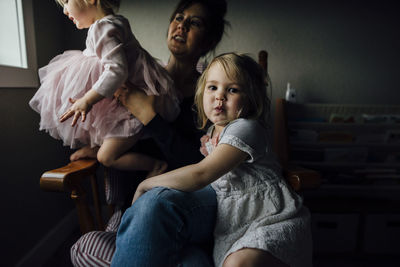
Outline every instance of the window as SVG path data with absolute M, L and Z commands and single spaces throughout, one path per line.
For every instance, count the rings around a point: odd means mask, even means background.
M 31 0 L 0 0 L 0 34 L 2 37 L 0 44 L 0 87 L 34 87 L 38 86 L 35 44 L 33 18 L 33 9 Z

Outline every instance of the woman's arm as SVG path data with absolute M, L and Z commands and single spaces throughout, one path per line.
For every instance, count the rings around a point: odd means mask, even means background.
M 216 180 L 226 173 L 234 168 L 242 162 L 248 157 L 248 154 L 232 146 L 225 144 L 221 144 L 216 147 L 213 152 L 201 161 L 199 163 L 186 166 L 160 175 L 149 178 L 143 181 L 138 187 L 132 203 L 143 194 L 152 188 L 160 186 L 171 188 L 183 191 L 195 191 L 202 188 Z
M 196 129 L 191 107 L 193 103 L 192 99 L 184 99 L 181 105 L 181 111 L 174 123 L 167 122 L 156 112 L 155 107 L 156 96 L 151 96 L 147 95 L 141 90 L 123 87 L 116 91 L 115 96 L 134 116 L 144 124 L 145 131 L 153 138 L 160 148 L 164 155 L 168 164 L 170 170 L 198 162 L 204 158 L 199 152 L 200 144 L 199 140 L 203 133 Z

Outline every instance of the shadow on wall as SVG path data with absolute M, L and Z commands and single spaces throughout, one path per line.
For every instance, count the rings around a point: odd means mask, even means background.
M 50 231 L 73 209 L 73 202 L 67 198 L 65 194 L 49 193 L 41 191 L 39 187 L 39 178 L 44 171 L 64 165 L 69 161 L 70 149 L 63 147 L 61 142 L 50 137 L 47 133 L 39 132 L 39 116 L 27 104 L 38 88 L 0 88 L 0 121 L 1 129 L 0 134 L 2 158 L 2 167 L 0 197 L 1 209 L 6 219 L 0 221 L 0 239 L 8 245 L 3 248 L 2 266 L 13 266 L 27 254 Z M 38 63 L 39 67 L 47 64 L 49 60 L 69 47 L 78 49 L 78 38 L 64 30 L 66 25 L 70 26 L 70 21 L 62 14 L 62 10 L 57 7 L 55 1 L 44 1 L 34 0 L 34 15 Z

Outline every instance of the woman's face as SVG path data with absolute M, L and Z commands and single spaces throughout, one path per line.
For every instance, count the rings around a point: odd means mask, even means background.
M 167 43 L 169 49 L 174 56 L 179 57 L 188 57 L 198 58 L 203 53 L 206 29 L 205 21 L 206 13 L 204 7 L 200 4 L 194 4 L 181 13 L 177 13 L 170 24 L 168 32 Z

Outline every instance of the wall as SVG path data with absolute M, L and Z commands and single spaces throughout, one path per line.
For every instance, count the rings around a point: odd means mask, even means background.
M 367 1 L 270 1 L 252 0 L 244 2 L 240 0 L 228 0 L 228 10 L 227 19 L 231 22 L 231 26 L 217 50 L 217 54 L 224 52 L 235 51 L 249 53 L 255 57 L 260 50 L 265 49 L 269 52 L 269 70 L 273 85 L 273 98 L 283 97 L 288 81 L 298 92 L 300 101 L 328 103 L 398 104 L 397 96 L 400 53 L 400 34 L 396 27 L 395 7 L 388 1 L 382 1 L 378 4 Z M 168 59 L 168 51 L 165 44 L 165 39 L 169 16 L 176 2 L 175 0 L 124 1 L 120 12 L 129 18 L 136 36 L 143 46 L 155 56 L 165 61 Z M 150 24 L 152 30 L 148 31 Z
M 43 132 L 39 132 L 39 116 L 29 107 L 28 102 L 38 88 L 0 88 L 0 122 L 1 172 L 0 201 L 2 216 L 0 223 L 0 239 L 4 245 L 2 249 L 2 259 L 1 266 L 13 266 L 24 256 L 63 218 L 73 209 L 74 205 L 67 195 L 60 193 L 50 193 L 42 191 L 39 187 L 39 178 L 44 171 L 62 166 L 68 162 L 70 150 L 63 147 L 59 141 L 53 139 Z M 65 34 L 71 29 L 64 27 L 66 20 L 60 15 L 62 11 L 56 6 L 55 1 L 44 1 L 34 0 L 34 13 L 38 61 L 39 67 L 47 64 L 50 59 L 68 47 L 79 46 L 66 38 Z M 82 47 L 82 40 L 78 44 Z
M 246 1 L 247 6 L 240 0 L 230 0 L 227 19 L 232 23 L 216 53 L 236 51 L 251 53 L 255 58 L 259 50 L 266 49 L 270 54 L 270 73 L 273 83 L 273 98 L 283 97 L 286 83 L 290 82 L 298 91 L 300 100 L 310 102 L 398 104 L 399 42 L 399 32 L 395 30 L 394 7 L 382 0 L 378 6 L 361 1 L 341 1 L 329 3 L 293 1 Z M 44 133 L 38 131 L 39 116 L 32 111 L 27 104 L 37 88 L 0 88 L 0 140 L 2 149 L 0 203 L 3 216 L 0 225 L 1 233 L 0 239 L 7 244 L 1 255 L 7 255 L 2 265 L 6 266 L 13 265 L 23 256 L 58 222 L 74 208 L 72 202 L 63 194 L 41 192 L 39 185 L 39 178 L 43 171 L 61 166 L 67 162 L 70 151 Z M 165 40 L 169 16 L 176 2 L 175 0 L 163 0 L 129 1 L 125 0 L 121 7 L 121 13 L 126 15 L 130 20 L 134 33 L 145 48 L 156 57 L 166 61 L 168 56 Z M 35 0 L 35 24 L 39 66 L 46 64 L 51 58 L 65 49 L 82 48 L 84 32 L 77 32 L 52 1 L 43 1 Z

